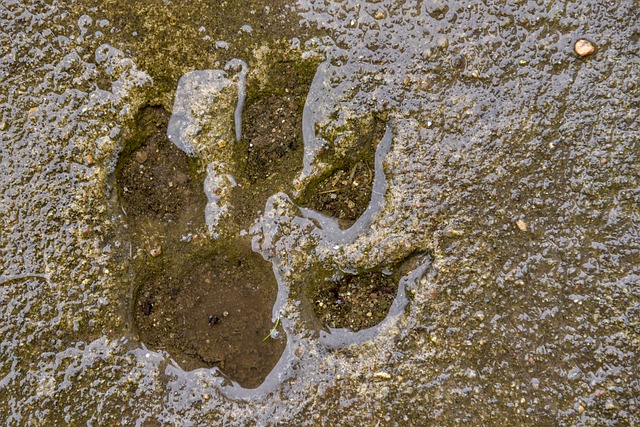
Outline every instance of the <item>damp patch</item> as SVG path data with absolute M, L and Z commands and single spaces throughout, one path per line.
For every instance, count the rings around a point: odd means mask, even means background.
M 142 277 L 134 312 L 138 333 L 145 344 L 168 352 L 179 366 L 186 370 L 217 367 L 232 380 L 246 388 L 254 388 L 260 385 L 282 354 L 286 341 L 276 327 L 272 333 L 271 318 L 271 307 L 275 299 L 276 283 L 269 263 L 249 249 L 235 254 L 228 250 L 187 260 L 182 264 L 170 266 L 157 273 Z
M 218 369 L 231 381 L 247 388 L 257 387 L 277 363 L 286 345 L 284 338 L 273 325 L 271 309 L 276 297 L 277 285 L 270 263 L 263 260 L 259 254 L 252 252 L 248 238 L 222 242 L 211 237 L 204 217 L 212 202 L 203 189 L 205 174 L 201 172 L 198 159 L 190 156 L 167 137 L 169 114 L 160 106 L 147 106 L 138 113 L 116 168 L 116 177 L 119 199 L 126 219 L 130 250 L 130 267 L 127 278 L 131 283 L 133 297 L 130 311 L 131 325 L 140 342 L 152 349 L 166 351 L 183 370 L 203 368 Z
M 403 298 L 404 289 L 399 289 L 399 285 L 407 274 L 415 269 L 429 258 L 425 255 L 412 255 L 394 267 L 379 270 L 347 273 L 343 272 L 331 272 L 320 268 L 315 277 L 307 276 L 303 282 L 299 284 L 303 291 L 304 297 L 310 300 L 306 307 L 312 307 L 313 312 L 322 328 L 330 330 L 343 330 L 353 332 L 370 329 L 381 323 L 389 314 L 392 306 L 398 298 Z

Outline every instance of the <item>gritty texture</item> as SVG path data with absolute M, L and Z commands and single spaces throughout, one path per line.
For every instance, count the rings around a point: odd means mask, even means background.
M 183 36 L 198 34 L 202 15 L 197 3 L 150 7 L 144 2 L 125 2 L 134 12 L 118 14 L 118 2 L 105 2 L 92 11 L 55 1 L 4 1 L 0 8 L 1 56 L 0 123 L 0 297 L 0 420 L 7 425 L 191 425 L 394 426 L 453 425 L 620 426 L 638 424 L 640 377 L 640 158 L 640 32 L 637 2 L 492 2 L 298 1 L 301 25 L 272 17 L 260 3 L 207 9 L 222 26 L 203 29 L 211 50 Z M 151 351 L 132 337 L 120 308 L 131 292 L 112 274 L 124 245 L 108 176 L 117 162 L 121 134 L 131 128 L 137 110 L 153 100 L 169 110 L 179 77 L 195 69 L 222 68 L 231 49 L 252 68 L 268 30 L 259 29 L 262 18 L 300 32 L 319 27 L 324 36 L 289 43 L 304 57 L 325 57 L 306 99 L 305 150 L 296 181 L 273 188 L 251 231 L 255 248 L 277 268 L 280 295 L 277 314 L 291 346 L 265 390 L 247 399 L 229 398 L 235 394 L 213 370 L 182 371 L 164 351 Z M 404 280 L 409 300 L 406 310 L 393 314 L 369 341 L 331 349 L 314 333 L 312 309 L 294 298 L 296 284 L 304 283 L 308 266 L 317 263 L 351 274 L 389 269 L 417 252 L 424 274 Z M 354 132 L 383 119 L 393 131 L 393 144 L 383 163 L 387 184 L 382 207 L 367 230 L 345 243 L 339 243 L 315 221 L 302 215 L 293 195 L 312 185 L 358 142 Z M 579 58 L 572 49 L 581 37 L 599 46 L 593 54 Z

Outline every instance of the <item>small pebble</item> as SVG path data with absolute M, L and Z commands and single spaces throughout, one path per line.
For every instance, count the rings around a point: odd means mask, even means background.
M 447 227 L 444 232 L 445 236 L 448 237 L 461 236 L 465 233 L 461 230 L 459 230 L 452 227 Z
M 140 150 L 142 151 L 137 151 L 135 154 L 135 160 L 139 163 L 141 164 L 145 162 L 148 158 L 148 153 L 144 151 Z
M 610 400 L 607 400 L 605 405 L 605 409 L 610 410 L 614 409 L 618 409 L 618 406 L 613 402 L 615 401 L 608 399 Z
M 516 223 L 517 227 L 522 231 L 527 231 L 528 226 L 526 222 L 523 220 L 517 220 Z
M 374 377 L 384 379 L 390 379 L 391 377 L 391 375 L 386 372 L 382 371 L 380 371 L 375 373 L 374 372 Z
M 149 250 L 149 254 L 153 257 L 157 257 L 161 255 L 162 254 L 162 250 L 160 245 L 157 246 L 150 249 Z
M 575 43 L 574 48 L 574 50 L 579 56 L 584 57 L 594 53 L 595 49 L 595 48 L 594 44 L 589 41 L 585 39 L 580 39 Z

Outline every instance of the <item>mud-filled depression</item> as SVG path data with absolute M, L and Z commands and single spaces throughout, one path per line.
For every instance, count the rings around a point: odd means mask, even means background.
M 134 132 L 129 137 L 125 151 L 121 154 L 116 171 L 116 176 L 122 208 L 126 215 L 131 245 L 131 276 L 133 295 L 131 314 L 132 325 L 141 342 L 154 349 L 167 351 L 184 370 L 218 367 L 233 380 L 246 387 L 256 387 L 274 366 L 285 346 L 282 336 L 271 338 L 271 312 L 277 288 L 270 264 L 252 251 L 248 240 L 216 242 L 207 237 L 204 221 L 206 198 L 202 188 L 203 177 L 195 158 L 190 158 L 167 138 L 166 132 L 170 114 L 160 106 L 147 106 L 138 113 Z
M 247 103 L 244 136 L 233 148 L 237 182 L 233 194 L 234 212 L 222 239 L 212 239 L 204 221 L 207 199 L 203 191 L 204 169 L 201 159 L 188 156 L 167 137 L 167 128 L 171 115 L 162 106 L 147 105 L 140 109 L 128 133 L 116 167 L 115 178 L 119 202 L 126 221 L 123 231 L 130 244 L 125 280 L 129 281 L 132 292 L 129 320 L 131 330 L 139 341 L 153 350 L 164 350 L 182 369 L 219 368 L 224 376 L 246 388 L 258 387 L 278 361 L 286 345 L 286 336 L 272 312 L 278 286 L 271 264 L 251 249 L 251 239 L 241 229 L 248 228 L 264 206 L 267 196 L 281 190 L 288 190 L 301 165 L 303 147 L 300 123 L 305 92 L 313 71 L 313 64 L 305 71 L 295 70 L 292 64 L 278 63 L 271 70 L 273 90 L 250 90 Z M 374 326 L 384 319 L 397 292 L 399 276 L 390 270 L 343 273 L 319 266 L 311 269 L 297 295 L 308 306 L 309 327 L 318 331 L 326 327 L 358 330 Z M 361 134 L 353 151 L 320 178 L 309 184 L 296 201 L 337 220 L 342 228 L 349 228 L 368 206 L 374 175 L 374 152 L 384 132 L 384 123 L 376 118 Z

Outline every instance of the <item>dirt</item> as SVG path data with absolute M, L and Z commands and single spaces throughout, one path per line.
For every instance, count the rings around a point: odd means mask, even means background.
M 132 134 L 126 135 L 127 145 L 120 158 L 116 174 L 120 199 L 129 221 L 140 227 L 147 225 L 154 230 L 148 230 L 150 234 L 163 235 L 169 232 L 174 239 L 176 232 L 185 232 L 189 227 L 201 222 L 200 214 L 206 203 L 206 198 L 198 183 L 203 178 L 196 173 L 197 163 L 182 152 L 166 136 L 166 129 L 170 115 L 164 108 L 157 106 L 147 106 L 138 113 L 136 130 Z M 183 228 L 170 230 L 168 224 L 180 224 Z M 135 233 L 137 239 L 145 238 L 139 233 Z
M 237 172 L 235 176 L 238 186 L 234 188 L 232 205 L 236 208 L 233 220 L 238 229 L 245 229 L 251 226 L 264 206 L 268 197 L 280 191 L 291 192 L 291 183 L 301 169 L 303 153 L 302 126 L 302 113 L 307 93 L 317 65 L 317 60 L 293 61 L 280 57 L 274 58 L 274 62 L 269 69 L 267 81 L 260 81 L 254 76 L 250 75 L 247 82 L 247 98 L 243 114 L 243 131 L 241 140 L 235 145 L 234 158 Z
M 345 229 L 354 223 L 367 207 L 371 196 L 371 186 L 374 175 L 372 163 L 361 160 L 354 163 L 350 163 L 349 167 L 337 170 L 327 178 L 320 182 L 313 197 L 308 203 L 308 207 L 338 219 L 340 227 Z
M 242 237 L 239 231 L 250 227 L 270 195 L 280 191 L 291 192 L 291 183 L 301 169 L 303 149 L 301 120 L 307 89 L 313 76 L 315 62 L 275 61 L 266 81 L 248 80 L 248 97 L 243 116 L 244 127 L 242 138 L 234 147 L 237 186 L 233 194 L 234 214 L 227 235 L 238 236 L 219 242 L 208 237 L 203 220 L 206 201 L 202 188 L 204 166 L 195 158 L 191 158 L 169 141 L 166 132 L 170 114 L 161 106 L 147 106 L 140 111 L 119 160 L 116 175 L 122 208 L 126 214 L 131 242 L 131 278 L 134 297 L 131 312 L 133 328 L 140 341 L 154 350 L 166 350 L 183 369 L 218 368 L 232 380 L 247 388 L 257 387 L 276 364 L 286 344 L 283 333 L 269 338 L 273 326 L 271 308 L 275 300 L 277 285 L 269 263 L 251 250 L 248 236 Z M 399 276 L 381 271 L 336 275 L 324 271 L 303 286 L 320 326 L 358 330 L 374 326 L 385 317 L 396 294 Z M 309 187 L 305 193 L 306 205 L 338 219 L 344 228 L 353 223 L 368 207 L 373 179 L 373 157 L 384 128 L 377 122 L 373 129 L 364 129 L 357 148 L 325 178 Z
M 251 251 L 248 239 L 240 239 L 230 242 L 216 242 L 206 236 L 204 221 L 205 196 L 202 190 L 203 179 L 197 160 L 189 157 L 168 140 L 166 133 L 169 115 L 163 108 L 148 106 L 137 115 L 135 131 L 127 137 L 127 145 L 119 160 L 116 175 L 121 206 L 126 215 L 131 243 L 131 279 L 134 297 L 131 312 L 133 327 L 140 341 L 154 349 L 164 349 L 184 370 L 218 367 L 231 379 L 248 388 L 258 386 L 277 362 L 286 344 L 283 338 L 266 339 L 272 327 L 271 311 L 275 298 L 277 287 L 270 264 Z
M 323 213 L 338 220 L 339 225 L 343 229 L 349 228 L 364 212 L 368 207 L 371 197 L 372 185 L 374 177 L 374 157 L 377 146 L 384 134 L 384 122 L 376 118 L 371 127 L 361 129 L 358 141 L 353 151 L 339 158 L 330 172 L 326 176 L 307 186 L 297 200 L 301 205 Z
M 347 328 L 356 331 L 374 326 L 380 322 L 386 315 L 397 292 L 397 278 L 392 275 L 386 275 L 381 272 L 370 272 L 359 275 L 349 274 L 342 275 L 337 278 L 326 278 L 323 284 L 316 291 L 314 309 L 316 315 L 324 324 L 333 328 Z
M 275 339 L 270 337 L 271 325 L 271 310 L 277 285 L 270 270 L 270 265 L 248 247 L 241 252 L 224 251 L 180 261 L 168 260 L 166 268 L 155 274 L 144 274 L 134 314 L 139 334 L 144 343 L 154 348 L 166 350 L 184 370 L 218 367 L 231 379 L 248 388 L 257 387 L 271 370 L 281 355 L 286 343 L 282 332 Z
M 319 327 L 344 328 L 356 331 L 373 327 L 382 321 L 386 317 L 398 291 L 399 282 L 402 277 L 417 266 L 416 262 L 422 258 L 416 254 L 408 257 L 398 264 L 388 269 L 353 273 L 347 273 L 331 271 L 322 267 L 315 269 L 314 278 L 308 278 L 298 284 L 302 292 L 299 297 L 306 299 L 305 306 L 312 311 L 315 317 L 320 323 Z
M 639 167 L 639 13 L 633 2 L 527 2 L 526 7 L 505 2 L 366 2 L 301 0 L 288 10 L 283 1 L 176 2 L 103 0 L 77 2 L 22 0 L 3 3 L 0 14 L 2 47 L 0 217 L 0 415 L 3 425 L 283 425 L 287 426 L 452 425 L 638 425 L 640 386 L 638 373 L 640 289 Z M 222 367 L 220 355 L 198 345 L 198 335 L 231 330 L 227 306 L 208 310 L 170 288 L 234 275 L 237 259 L 253 256 L 241 239 L 228 243 L 228 255 L 200 233 L 201 201 L 201 166 L 161 148 L 165 174 L 147 172 L 158 156 L 140 149 L 156 131 L 160 139 L 165 124 L 153 124 L 146 133 L 132 115 L 143 105 L 162 105 L 170 112 L 178 79 L 189 71 L 223 67 L 231 57 L 244 60 L 251 75 L 265 47 L 298 36 L 302 50 L 327 54 L 328 97 L 318 97 L 311 111 L 329 108 L 326 121 L 316 121 L 319 130 L 343 129 L 344 121 L 387 105 L 393 119 L 393 142 L 384 163 L 388 181 L 382 209 L 354 244 L 333 245 L 329 235 L 316 242 L 295 208 L 260 219 L 266 238 L 268 224 L 282 227 L 282 270 L 319 283 L 317 298 L 329 304 L 356 280 L 370 289 L 357 298 L 367 302 L 383 265 L 416 250 L 433 251 L 433 262 L 406 283 L 407 307 L 367 340 L 354 342 L 340 332 L 348 347 L 330 350 L 301 323 L 308 308 L 288 297 L 285 311 L 291 354 L 265 389 L 234 398 L 237 388 L 220 387 L 215 368 L 181 372 L 170 359 L 191 370 L 190 362 Z M 269 176 L 273 166 L 297 172 L 300 160 L 287 155 L 287 143 L 260 156 L 239 178 L 238 198 L 244 201 L 242 224 L 251 224 L 260 201 L 278 189 L 289 193 L 287 180 Z M 200 314 L 193 335 L 158 353 L 130 338 L 143 324 L 121 332 L 120 301 L 135 301 L 128 311 L 142 318 L 172 314 L 167 333 L 178 333 L 179 300 Z M 180 188 L 143 186 L 158 202 L 149 207 L 113 202 L 106 175 L 118 157 L 131 160 L 130 184 L 182 171 L 192 182 Z M 255 126 L 254 147 L 272 139 L 258 136 L 289 116 L 270 112 L 287 106 L 281 92 L 260 89 L 245 110 L 244 139 Z M 342 169 L 342 177 L 322 188 L 310 184 L 305 207 L 322 191 L 333 190 L 352 171 L 338 159 L 320 182 Z M 321 274 L 308 271 L 308 260 L 350 267 L 330 281 L 338 268 L 329 264 Z M 596 52 L 580 58 L 573 47 L 581 37 L 594 42 Z M 314 207 L 330 215 L 348 215 L 320 200 Z M 245 346 L 247 360 L 266 367 L 269 362 Z M 326 36 L 313 43 L 302 33 L 316 27 Z M 101 61 L 104 45 L 119 57 Z M 298 284 L 283 275 L 283 291 Z M 236 354 L 225 357 L 224 371 L 229 371 Z M 311 306 L 307 311 L 324 322 L 329 320 Z M 130 131 L 124 153 L 120 137 Z M 120 280 L 130 264 L 131 278 Z M 129 228 L 120 234 L 123 217 Z M 269 268 L 257 260 L 254 269 Z
M 262 86 L 256 81 L 248 81 L 248 100 L 243 116 L 243 136 L 236 150 L 236 162 L 243 173 L 236 177 L 239 184 L 234 193 L 235 220 L 239 228 L 248 228 L 263 208 L 268 197 L 279 191 L 292 192 L 291 183 L 301 170 L 303 153 L 302 126 L 302 112 L 306 95 L 317 64 L 313 61 L 295 61 L 277 60 L 269 71 L 268 84 Z M 321 267 L 315 278 L 301 284 L 305 294 L 300 296 L 306 306 L 312 307 L 313 323 L 320 327 L 349 328 L 355 331 L 374 326 L 384 319 L 397 292 L 399 276 L 380 272 L 365 272 L 361 274 L 346 274 L 338 277 Z M 308 185 L 296 201 L 301 205 L 338 219 L 340 226 L 348 229 L 369 206 L 374 175 L 374 157 L 376 148 L 384 133 L 385 126 L 383 120 L 375 119 L 371 128 L 362 128 L 356 148 L 342 158 L 324 178 Z

